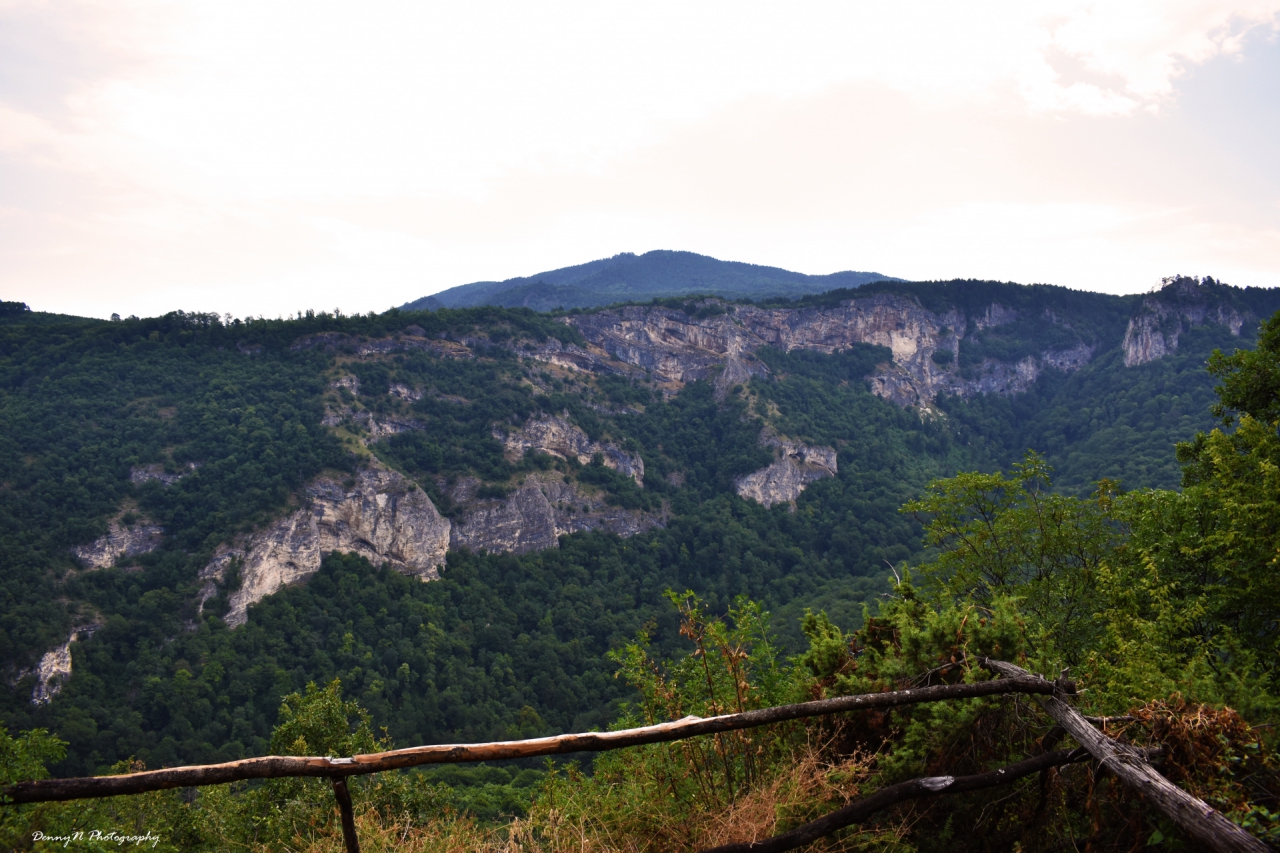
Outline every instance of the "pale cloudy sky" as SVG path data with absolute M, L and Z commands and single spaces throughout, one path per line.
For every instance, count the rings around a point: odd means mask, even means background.
M 855 268 L 914 278 L 982 277 L 1118 292 L 1140 292 L 1172 273 L 1208 274 L 1239 285 L 1280 286 L 1280 0 L 1109 2 L 644 2 L 276 2 L 272 0 L 0 0 L 0 296 L 44 310 L 99 316 L 185 309 L 272 316 L 310 307 L 376 311 L 467 281 L 508 278 L 628 251 L 672 248 L 815 273 Z

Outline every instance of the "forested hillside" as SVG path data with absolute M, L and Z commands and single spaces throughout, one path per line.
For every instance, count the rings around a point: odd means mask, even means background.
M 891 316 L 884 343 L 762 345 L 735 362 L 700 344 L 710 365 L 681 366 L 596 333 L 620 314 L 491 308 L 237 320 L 199 313 L 101 323 L 15 311 L 0 317 L 0 661 L 8 685 L 0 711 L 10 731 L 46 728 L 70 744 L 55 774 L 91 774 L 131 757 L 152 766 L 228 759 L 266 752 L 283 696 L 335 678 L 399 744 L 526 736 L 606 726 L 635 693 L 608 655 L 646 629 L 659 658 L 685 649 L 664 590 L 692 590 L 717 614 L 743 594 L 769 610 L 784 653 L 806 648 L 799 618 L 810 608 L 851 631 L 902 567 L 929 557 L 920 520 L 899 510 L 939 477 L 1006 469 L 1034 448 L 1056 472 L 1053 483 L 1065 495 L 1088 495 L 1102 476 L 1127 489 L 1176 487 L 1182 477 L 1173 446 L 1215 426 L 1209 353 L 1253 346 L 1260 321 L 1280 307 L 1272 293 L 1181 280 L 1148 300 L 977 282 L 874 285 L 865 298 L 893 297 L 892 309 L 931 312 L 909 354 Z M 360 556 L 327 556 L 314 572 L 247 603 L 247 623 L 234 629 L 222 618 L 258 567 L 285 564 L 259 555 L 284 518 L 305 518 L 323 486 L 346 511 L 359 502 L 357 479 L 371 469 L 396 477 L 402 503 L 420 489 L 452 531 L 447 561 L 429 583 L 404 574 L 372 533 Z M 865 296 L 860 290 L 759 305 L 673 300 L 635 309 L 649 326 L 710 331 L 800 322 Z M 552 547 L 503 546 L 512 519 L 529 519 L 536 498 Z M 903 405 L 893 389 L 922 376 L 942 391 L 920 405 Z M 68 672 L 40 672 L 67 640 Z M 463 534 L 490 545 L 456 548 Z M 676 345 L 647 330 L 651 347 Z

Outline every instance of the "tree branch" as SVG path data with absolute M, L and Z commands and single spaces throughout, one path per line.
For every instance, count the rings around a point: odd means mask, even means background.
M 812 842 L 847 826 L 864 821 L 876 813 L 908 800 L 937 795 L 964 793 L 1009 784 L 1023 777 L 1054 767 L 1088 759 L 1088 753 L 1083 749 L 1054 751 L 984 773 L 960 777 L 945 776 L 920 778 L 889 786 L 800 827 L 765 840 L 717 846 L 701 853 L 781 853 Z
M 1096 730 L 1085 717 L 1051 693 L 1037 699 L 1043 709 L 1105 768 L 1141 795 L 1191 837 L 1209 849 L 1223 853 L 1267 853 L 1268 847 L 1200 799 L 1178 788 L 1157 772 L 1134 750 L 1118 744 Z M 1023 680 L 1038 677 L 1017 666 L 1006 662 L 982 658 L 981 665 L 1004 677 Z
M 971 684 L 944 685 L 828 699 L 707 718 L 690 717 L 656 725 L 611 732 L 596 732 L 492 743 L 429 745 L 346 758 L 273 756 L 246 759 L 221 764 L 181 767 L 119 775 L 19 782 L 3 789 L 1 801 L 14 804 L 124 795 L 171 788 L 219 784 L 252 779 L 290 777 L 342 777 L 375 773 L 427 764 L 475 762 L 582 752 L 594 752 L 676 740 L 815 716 L 879 708 L 1016 693 L 1051 695 L 1058 687 L 1037 677 L 995 679 Z

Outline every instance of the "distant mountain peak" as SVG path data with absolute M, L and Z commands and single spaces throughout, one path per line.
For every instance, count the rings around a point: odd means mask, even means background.
M 587 308 L 629 301 L 643 301 L 696 294 L 721 296 L 728 299 L 794 297 L 823 293 L 838 288 L 853 288 L 875 281 L 898 281 L 902 280 L 875 272 L 844 271 L 821 276 L 798 273 L 774 267 L 722 260 L 686 251 L 655 250 L 639 255 L 627 252 L 577 265 L 501 281 L 484 281 L 461 285 L 404 304 L 403 310 L 433 310 L 443 307 L 456 308 L 483 305 L 530 308 L 542 311 L 558 308 Z

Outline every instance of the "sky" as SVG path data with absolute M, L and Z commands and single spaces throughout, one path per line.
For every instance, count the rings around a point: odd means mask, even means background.
M 0 299 L 24 301 L 34 309 L 89 316 L 154 315 L 177 309 L 273 317 L 304 310 L 379 311 L 464 282 L 522 276 L 624 252 L 676 249 L 817 274 L 853 269 L 916 279 L 978 278 L 1049 283 L 1112 293 L 1146 292 L 1170 274 L 1207 275 L 1241 286 L 1280 286 L 1280 0 L 1109 2 L 600 2 L 169 0 L 0 0 Z

